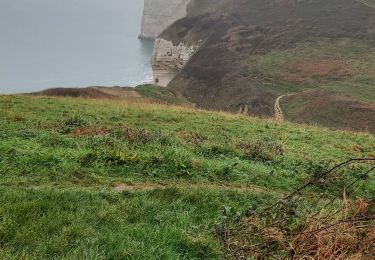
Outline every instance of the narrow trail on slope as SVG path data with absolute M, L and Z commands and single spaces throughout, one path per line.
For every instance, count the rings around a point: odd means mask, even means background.
M 241 193 L 252 192 L 259 193 L 280 194 L 279 191 L 270 190 L 264 187 L 259 186 L 250 184 L 245 185 L 225 183 L 196 183 L 162 182 L 140 182 L 130 183 L 125 182 L 123 183 L 119 182 L 117 183 L 113 183 L 110 187 L 106 186 L 79 187 L 69 186 L 71 187 L 54 187 L 53 188 L 63 190 L 78 190 L 96 191 L 100 188 L 115 192 L 121 192 L 125 191 L 132 192 L 144 192 L 156 190 L 163 190 L 171 188 L 181 189 L 186 190 L 199 189 L 217 191 L 233 191 Z M 32 185 L 24 188 L 32 190 L 40 190 L 49 189 L 53 187 L 47 186 Z
M 248 192 L 256 192 L 260 193 L 265 192 L 270 192 L 268 189 L 254 185 L 244 185 L 246 186 L 241 185 L 237 186 L 238 185 L 222 184 L 212 184 L 204 183 L 200 184 L 190 183 L 129 183 L 117 183 L 110 189 L 117 192 L 126 191 L 150 191 L 158 189 L 176 188 L 189 189 L 199 189 L 218 190 L 225 191 Z
M 276 99 L 274 107 L 275 111 L 275 119 L 278 121 L 283 122 L 285 120 L 283 112 L 281 108 L 280 103 L 281 99 L 289 95 L 283 95 L 281 96 L 280 96 Z
M 275 113 L 275 120 L 281 122 L 285 121 L 285 117 L 280 104 L 282 99 L 286 97 L 292 96 L 296 94 L 298 94 L 294 92 L 292 93 L 291 93 L 279 96 L 276 100 L 275 103 L 274 107 Z

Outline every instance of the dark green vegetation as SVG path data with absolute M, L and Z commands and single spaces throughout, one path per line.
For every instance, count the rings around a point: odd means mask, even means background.
M 278 96 L 290 93 L 299 93 L 308 99 L 305 90 L 309 88 L 329 90 L 326 100 L 341 99 L 340 109 L 329 103 L 325 106 L 313 106 L 310 101 L 305 105 L 291 104 L 285 107 L 286 118 L 292 121 L 319 124 L 329 127 L 364 131 L 369 130 L 366 120 L 373 122 L 375 115 L 374 105 L 375 101 L 375 44 L 375 8 L 370 6 L 373 2 L 366 0 L 240 0 L 204 1 L 195 0 L 190 3 L 188 10 L 188 17 L 181 19 L 164 31 L 161 37 L 178 44 L 181 42 L 201 46 L 188 63 L 170 84 L 169 87 L 179 90 L 189 101 L 203 108 L 236 112 L 246 104 L 249 109 L 249 114 L 264 117 L 272 117 L 274 113 L 274 103 Z M 360 113 L 347 114 L 346 111 L 357 110 L 361 106 Z M 328 116 L 315 116 L 323 111 Z M 333 122 L 332 117 L 342 123 Z M 293 107 L 302 111 L 292 111 Z M 343 94 L 350 99 L 342 98 Z
M 141 85 L 137 86 L 134 90 L 140 95 L 144 98 L 149 99 L 152 101 L 156 101 L 165 103 L 170 104 L 174 104 L 178 105 L 189 104 L 189 102 L 180 94 L 178 92 L 168 88 L 157 86 L 151 84 L 147 84 L 145 85 Z
M 201 111 L 188 108 L 142 103 L 134 103 L 111 99 L 101 100 L 20 96 L 1 96 L 0 101 L 0 259 L 58 259 L 62 258 L 77 259 L 148 259 L 152 258 L 171 259 L 182 258 L 193 259 L 225 257 L 221 240 L 216 231 L 218 225 L 228 217 L 235 219 L 243 215 L 250 208 L 259 209 L 274 202 L 295 188 L 336 163 L 351 157 L 375 157 L 375 136 L 367 134 L 358 134 L 313 127 L 303 127 L 288 123 L 283 124 L 247 117 Z M 335 194 L 343 186 L 335 180 L 327 180 L 311 190 L 311 196 Z M 369 199 L 375 197 L 375 179 L 360 180 L 354 195 Z M 360 173 L 361 169 L 353 167 L 339 174 L 349 182 Z

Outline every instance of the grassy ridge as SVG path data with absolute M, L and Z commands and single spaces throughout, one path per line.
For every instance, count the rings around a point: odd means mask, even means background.
M 234 212 L 244 213 L 247 208 L 268 205 L 307 180 L 315 173 L 350 157 L 375 156 L 375 137 L 367 134 L 359 134 L 291 124 L 203 111 L 182 107 L 110 100 L 97 100 L 17 96 L 1 96 L 0 104 L 0 258 L 88 258 L 92 259 L 113 258 L 147 259 L 151 257 L 162 258 L 222 258 L 223 254 L 220 242 L 215 235 L 214 229 L 225 208 L 232 208 Z M 375 181 L 371 179 L 360 181 L 356 194 L 369 199 L 375 195 Z M 339 182 L 327 187 L 317 188 L 313 192 L 330 194 L 337 191 Z M 349 180 L 355 176 L 357 169 L 351 169 L 343 173 Z

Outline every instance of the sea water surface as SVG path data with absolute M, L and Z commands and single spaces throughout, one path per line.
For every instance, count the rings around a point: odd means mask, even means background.
M 150 61 L 153 46 L 152 42 L 138 40 L 143 10 L 143 0 L 0 0 L 0 93 L 15 93 L 36 91 L 52 87 L 113 86 L 131 86 L 152 80 Z

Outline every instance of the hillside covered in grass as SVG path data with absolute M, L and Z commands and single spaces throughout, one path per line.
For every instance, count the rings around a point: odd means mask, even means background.
M 367 41 L 346 38 L 338 40 L 316 38 L 299 44 L 295 48 L 281 51 L 272 51 L 266 55 L 254 56 L 247 61 L 249 72 L 268 82 L 270 89 L 279 95 L 289 95 L 282 99 L 281 105 L 287 120 L 300 123 L 319 124 L 334 128 L 362 131 L 375 132 L 375 45 Z
M 277 98 L 283 95 L 293 94 L 295 98 L 285 98 L 280 102 L 287 120 L 321 125 L 333 128 L 375 132 L 366 122 L 375 122 L 374 76 L 375 72 L 375 30 L 375 10 L 373 0 L 222 0 L 220 1 L 191 1 L 188 11 L 188 16 L 175 22 L 161 34 L 160 38 L 173 42 L 175 46 L 182 44 L 189 46 L 199 46 L 198 50 L 170 83 L 169 87 L 177 90 L 192 103 L 201 108 L 236 112 L 246 105 L 248 115 L 272 118 L 275 114 L 274 106 Z M 322 102 L 314 102 L 317 92 Z
M 152 104 L 142 101 L 128 101 L 109 99 L 60 98 L 29 96 L 0 96 L 0 259 L 52 259 L 56 258 L 79 259 L 220 259 L 254 255 L 253 251 L 246 251 L 244 243 L 257 241 L 236 231 L 248 226 L 240 223 L 250 223 L 247 218 L 269 206 L 333 166 L 350 158 L 375 158 L 375 139 L 373 135 L 330 130 L 319 128 L 198 110 L 192 108 Z M 320 206 L 311 202 L 314 198 L 323 198 L 323 204 L 340 194 L 340 199 L 345 186 L 355 181 L 348 189 L 347 200 L 359 198 L 371 205 L 375 196 L 375 180 L 373 175 L 361 175 L 367 167 L 354 165 L 316 182 L 308 192 L 297 200 L 305 199 L 303 206 L 293 206 L 281 216 L 289 221 L 284 227 L 291 231 L 300 229 L 308 213 L 303 209 L 308 205 L 315 211 Z M 343 252 L 350 254 L 374 255 L 374 250 L 366 241 L 366 247 Z M 269 249 L 277 255 L 283 255 L 280 245 L 272 240 Z M 372 205 L 360 210 L 371 215 L 374 209 Z M 333 207 L 341 208 L 338 201 Z

